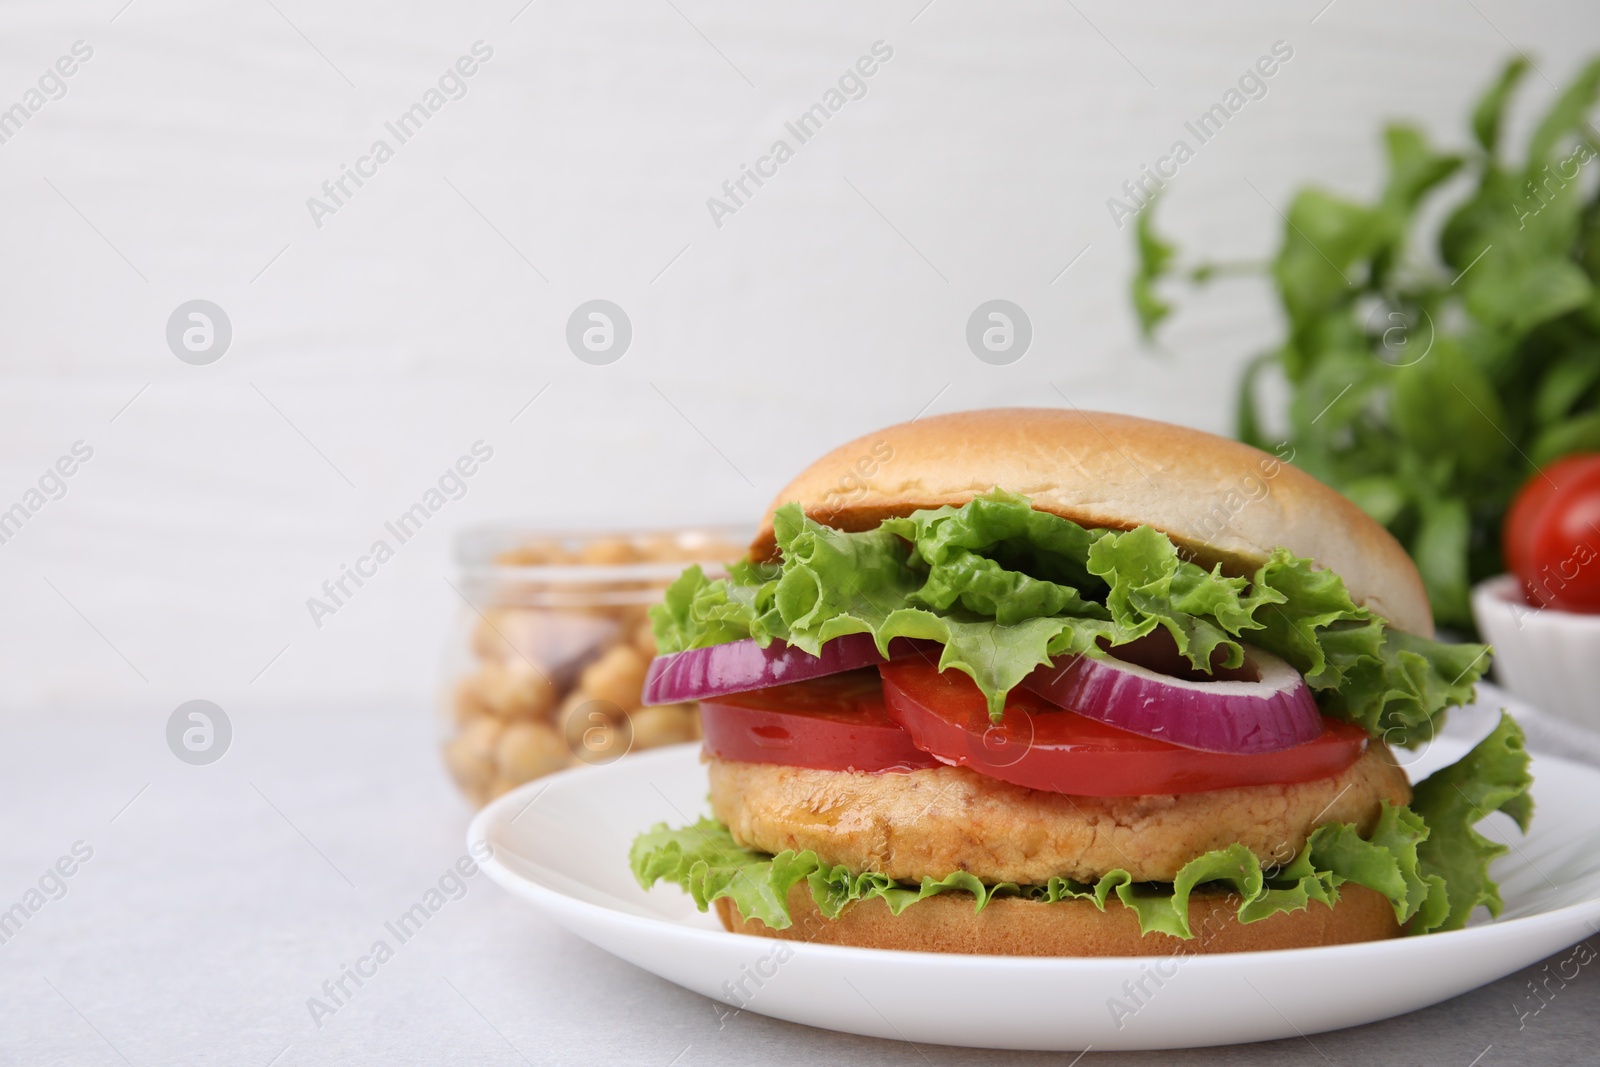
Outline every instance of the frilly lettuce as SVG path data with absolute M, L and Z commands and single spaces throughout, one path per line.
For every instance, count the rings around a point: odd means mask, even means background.
M 812 851 L 767 854 L 740 847 L 724 824 L 708 818 L 678 830 L 661 824 L 637 837 L 629 853 L 633 874 L 645 889 L 662 880 L 683 887 L 702 911 L 719 898 L 729 898 L 743 915 L 780 930 L 792 925 L 787 899 L 793 886 L 805 882 L 821 913 L 832 920 L 852 903 L 881 898 L 895 915 L 927 898 L 955 890 L 971 894 L 976 912 L 998 897 L 1018 897 L 1043 903 L 1085 899 L 1103 911 L 1112 895 L 1136 912 L 1142 931 L 1190 938 L 1189 902 L 1196 889 L 1228 889 L 1237 900 L 1237 919 L 1247 924 L 1280 912 L 1302 910 L 1313 901 L 1333 906 L 1343 884 L 1359 884 L 1385 896 L 1410 934 L 1459 928 L 1479 902 L 1498 915 L 1500 899 L 1487 870 L 1489 860 L 1506 849 L 1481 837 L 1472 827 L 1492 810 L 1503 810 L 1525 828 L 1531 812 L 1527 755 L 1516 723 L 1504 714 L 1495 731 L 1462 759 L 1420 783 L 1411 807 L 1384 805 L 1373 832 L 1364 839 L 1351 824 L 1333 823 L 1316 828 L 1299 854 L 1285 867 L 1264 870 L 1256 856 L 1241 844 L 1205 853 L 1185 865 L 1172 883 L 1138 883 L 1124 870 L 1111 870 L 1092 883 L 1054 877 L 1042 885 L 987 884 L 965 871 L 907 886 L 880 874 L 827 865 Z
M 1401 923 L 1410 919 L 1428 894 L 1418 868 L 1417 847 L 1428 831 L 1420 818 L 1406 808 L 1385 807 L 1380 824 L 1381 835 L 1364 842 L 1348 824 L 1332 824 L 1319 828 L 1294 862 L 1280 871 L 1265 872 L 1256 856 L 1242 844 L 1208 852 L 1185 864 L 1172 883 L 1139 883 L 1125 870 L 1110 870 L 1093 883 L 1055 877 L 1039 885 L 987 884 L 969 872 L 955 872 L 940 879 L 924 878 L 920 885 L 907 885 L 873 872 L 853 873 L 843 866 L 827 866 L 813 851 L 766 854 L 740 848 L 724 825 L 708 818 L 676 831 L 662 824 L 635 839 L 631 856 L 634 873 L 644 887 L 663 880 L 683 887 L 702 911 L 717 899 L 728 897 L 745 917 L 758 919 L 776 930 L 793 925 L 786 898 L 794 885 L 806 883 L 821 913 L 832 920 L 850 905 L 878 897 L 896 914 L 921 901 L 953 890 L 969 893 L 978 912 L 994 899 L 1013 896 L 1044 903 L 1072 900 L 1090 901 L 1103 912 L 1112 896 L 1137 913 L 1142 931 L 1192 937 L 1188 903 L 1196 888 L 1226 889 L 1236 897 L 1239 922 L 1257 921 L 1281 911 L 1302 910 L 1313 900 L 1331 906 L 1339 900 L 1339 886 L 1349 881 L 1369 886 L 1389 898 Z
M 1533 815 L 1528 756 L 1522 731 L 1511 717 L 1503 713 L 1497 728 L 1463 758 L 1415 785 L 1411 807 L 1425 819 L 1434 832 L 1419 845 L 1419 855 L 1428 874 L 1441 879 L 1445 888 L 1444 913 L 1436 925 L 1441 929 L 1461 928 L 1477 905 L 1485 904 L 1492 915 L 1498 916 L 1503 905 L 1497 887 L 1487 874 L 1490 861 L 1508 851 L 1510 846 L 1489 840 L 1473 828 L 1491 812 L 1502 811 L 1525 833 Z
M 1486 664 L 1485 646 L 1434 641 L 1395 631 L 1351 599 L 1340 577 L 1280 548 L 1247 579 L 1184 560 L 1167 536 L 1143 526 L 1127 531 L 1092 529 L 1032 508 L 1027 498 L 997 490 L 960 507 L 940 507 L 889 519 L 873 530 L 852 533 L 833 530 L 805 517 L 798 504 L 785 505 L 773 517 L 781 564 L 738 564 L 726 579 L 709 580 L 697 566 L 687 569 L 652 611 L 656 640 L 664 653 L 752 638 L 762 647 L 778 639 L 815 654 L 825 642 L 846 634 L 870 633 L 883 652 L 895 636 L 942 642 L 941 669 L 955 668 L 972 677 L 987 697 L 991 716 L 1000 718 L 1006 693 L 1036 667 L 1068 652 L 1094 655 L 1164 628 L 1196 669 L 1239 665 L 1244 642 L 1284 657 L 1307 677 L 1324 713 L 1355 722 L 1389 743 L 1410 747 L 1432 738 L 1444 708 L 1467 702 Z

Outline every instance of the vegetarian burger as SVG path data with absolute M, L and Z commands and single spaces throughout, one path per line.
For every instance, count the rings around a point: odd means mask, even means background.
M 1508 716 L 1463 759 L 1412 785 L 1398 756 L 1432 739 L 1448 707 L 1469 702 L 1488 655 L 1485 646 L 1437 641 L 1420 576 L 1399 543 L 1350 501 L 1278 457 L 1201 432 L 1128 416 L 1033 409 L 966 412 L 894 426 L 824 455 L 778 495 L 746 559 L 715 580 L 690 567 L 653 612 L 659 649 L 645 689 L 650 702 L 701 701 L 712 814 L 687 827 L 658 826 L 637 838 L 630 860 L 641 885 L 673 881 L 737 933 L 859 946 L 1014 955 L 1135 955 L 1272 949 L 1359 941 L 1461 927 L 1477 906 L 1501 907 L 1487 864 L 1503 850 L 1473 827 L 1498 809 L 1525 827 L 1532 812 L 1523 735 Z

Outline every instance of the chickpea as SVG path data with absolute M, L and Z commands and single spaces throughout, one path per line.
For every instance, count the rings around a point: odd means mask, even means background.
M 495 563 L 506 566 L 542 566 L 571 564 L 579 561 L 579 555 L 557 541 L 546 539 L 528 541 L 516 547 L 503 552 L 495 557 Z
M 471 722 L 458 736 L 465 744 L 466 749 L 474 754 L 486 757 L 491 755 L 505 724 L 491 718 L 480 718 Z
M 580 688 L 569 693 L 553 717 L 556 730 L 569 738 L 595 725 L 601 725 L 592 717 L 597 713 L 613 726 L 621 723 L 626 717 L 626 713 L 613 702 L 591 696 Z
M 526 783 L 502 777 L 495 780 L 488 791 L 488 796 L 490 800 L 496 799 L 515 788 Z
M 619 605 L 612 608 L 612 615 L 619 623 L 624 632 L 630 631 L 642 621 L 648 619 L 649 604 L 641 603 Z
M 680 560 L 686 562 L 726 560 L 730 561 L 745 555 L 745 549 L 712 536 L 700 535 L 690 535 L 674 541 L 670 550 L 663 554 L 663 558 Z
M 482 717 L 492 714 L 483 702 L 478 690 L 475 677 L 466 677 L 457 681 L 452 694 L 451 705 L 457 727 L 463 728 L 476 718 Z
M 695 707 L 691 704 L 672 704 L 639 708 L 629 714 L 633 732 L 633 748 L 644 749 L 693 740 L 697 735 L 697 716 Z
M 494 777 L 495 767 L 493 756 L 503 725 L 500 721 L 487 717 L 480 717 L 472 720 L 453 738 L 444 745 L 444 757 L 452 776 L 463 789 L 469 792 L 486 789 Z
M 726 541 L 710 541 L 702 550 L 697 558 L 732 562 L 747 555 L 747 546 L 736 545 Z
M 658 654 L 658 648 L 651 623 L 648 618 L 638 624 L 633 631 L 631 638 L 633 646 L 640 654 L 648 659 Z
M 588 617 L 590 625 L 613 623 L 619 613 L 619 606 L 612 602 L 617 588 L 616 583 L 597 581 L 575 581 L 563 582 L 559 590 L 562 612 L 569 624 L 572 619 Z
M 484 661 L 475 677 L 478 699 L 492 714 L 505 719 L 535 719 L 547 716 L 556 702 L 557 692 L 552 681 L 531 664 L 520 658 Z
M 548 562 L 550 546 L 546 543 L 534 541 L 526 543 L 500 553 L 495 558 L 494 563 L 505 566 L 532 566 Z
M 494 773 L 492 761 L 483 760 L 465 753 L 455 738 L 444 746 L 443 753 L 447 769 L 458 787 L 473 798 L 491 781 Z
M 443 745 L 446 764 L 465 795 L 478 806 L 527 781 L 577 763 L 606 763 L 630 750 L 688 741 L 700 736 L 698 709 L 691 703 L 641 709 L 640 697 L 649 662 L 659 651 L 649 619 L 647 602 L 660 598 L 668 578 L 649 573 L 619 578 L 571 569 L 558 575 L 534 571 L 504 575 L 473 623 L 469 644 L 474 663 L 446 695 L 457 733 Z M 557 535 L 533 537 L 495 557 L 495 564 L 525 568 L 626 567 L 643 562 L 670 564 L 736 558 L 742 551 L 713 533 L 646 533 L 582 539 Z
M 568 765 L 570 755 L 566 745 L 556 730 L 546 724 L 522 721 L 509 724 L 501 735 L 495 749 L 494 760 L 499 772 L 500 780 L 519 784 L 564 768 Z
M 672 561 L 678 559 L 681 553 L 681 549 L 678 537 L 671 534 L 653 534 L 645 537 L 639 542 L 642 558 L 654 561 Z
M 583 670 L 577 690 L 592 699 L 603 700 L 625 710 L 639 706 L 640 699 L 648 663 L 638 650 L 628 644 L 617 644 Z
M 542 635 L 541 630 L 549 630 L 548 624 L 539 617 L 541 613 L 525 609 L 490 608 L 474 625 L 471 641 L 472 652 L 480 659 L 519 659 L 525 655 L 536 661 L 540 658 L 537 652 Z
M 514 640 L 514 621 L 519 613 L 505 610 L 489 609 L 473 626 L 471 644 L 472 654 L 481 659 L 497 659 L 516 654 L 514 649 L 508 645 L 508 640 Z
M 580 553 L 580 561 L 587 565 L 613 566 L 636 562 L 639 558 L 639 552 L 631 541 L 622 537 L 607 537 L 596 540 L 584 545 Z
M 587 661 L 619 638 L 620 628 L 607 614 L 612 608 L 522 608 L 491 611 L 486 615 L 489 622 L 479 621 L 473 634 L 472 651 L 479 660 L 506 661 L 527 670 L 531 664 L 550 678 L 564 678 L 566 672 Z

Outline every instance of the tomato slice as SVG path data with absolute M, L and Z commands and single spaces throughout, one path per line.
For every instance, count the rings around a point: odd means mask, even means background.
M 940 762 L 914 745 L 909 734 L 889 717 L 883 699 L 883 687 L 877 671 L 871 667 L 810 680 L 699 701 L 705 752 L 729 760 L 781 764 L 827 770 L 906 771 L 938 767 Z
M 1015 689 L 1008 695 L 1002 724 L 992 725 L 982 693 L 968 676 L 954 669 L 942 672 L 922 659 L 912 658 L 879 666 L 889 716 L 904 727 L 917 746 L 945 761 L 1009 783 L 1045 791 L 1082 796 L 1126 796 L 1192 793 L 1243 786 L 1302 782 L 1336 774 L 1352 765 L 1367 747 L 1368 734 L 1360 727 L 1325 717 L 1322 737 L 1292 748 L 1267 754 L 1239 755 L 1200 751 L 1137 735 L 1049 704 L 1026 690 Z

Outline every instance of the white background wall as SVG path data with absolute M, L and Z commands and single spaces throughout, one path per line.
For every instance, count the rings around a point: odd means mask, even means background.
M 95 55 L 0 153 L 0 508 L 81 438 L 95 456 L 0 554 L 0 702 L 13 712 L 93 699 L 162 717 L 179 701 L 201 695 L 232 706 L 348 698 L 414 700 L 429 689 L 456 598 L 445 583 L 452 530 L 473 521 L 520 516 L 543 523 L 753 518 L 785 479 L 827 446 L 918 412 L 1004 403 L 1063 404 L 1131 411 L 1226 431 L 1237 366 L 1276 334 L 1266 288 L 1241 282 L 1189 301 L 1158 352 L 1139 347 L 1125 299 L 1130 235 L 1113 227 L 1104 202 L 1279 39 L 1295 56 L 1175 181 L 1163 209 L 1167 229 L 1220 257 L 1253 257 L 1276 240 L 1278 206 L 1306 178 L 1361 196 L 1375 187 L 1380 119 L 1412 115 L 1450 144 L 1464 142 L 1468 103 L 1517 43 L 1560 85 L 1600 39 L 1593 3 L 1446 0 L 1399 5 L 1357 0 L 1233 3 L 816 3 L 784 5 L 687 0 L 414 3 L 200 0 L 9 1 L 0 12 L 0 108 L 14 102 L 77 40 Z M 304 602 L 478 438 L 495 447 L 494 461 L 345 609 L 316 631 Z M 704 202 L 880 38 L 895 55 L 830 125 L 719 231 Z M 495 50 L 479 74 L 335 216 L 316 228 L 304 203 L 480 38 Z M 963 343 L 967 314 L 991 296 L 1021 303 L 1036 327 L 1032 351 L 1011 367 L 980 364 Z M 634 321 L 634 347 L 611 367 L 582 365 L 562 342 L 568 313 L 593 296 L 618 301 Z M 197 296 L 225 307 L 236 331 L 230 352 L 211 367 L 180 364 L 163 340 L 168 314 Z M 1554 95 L 1536 75 L 1523 104 Z

